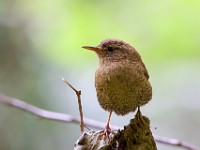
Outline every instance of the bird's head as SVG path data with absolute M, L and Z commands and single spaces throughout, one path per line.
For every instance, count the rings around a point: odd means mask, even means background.
M 82 48 L 96 52 L 100 60 L 107 61 L 119 61 L 123 59 L 133 59 L 133 55 L 135 52 L 137 56 L 138 54 L 134 48 L 128 44 L 120 40 L 116 39 L 108 39 L 103 41 L 99 44 L 100 45 L 94 47 L 92 46 L 83 46 Z

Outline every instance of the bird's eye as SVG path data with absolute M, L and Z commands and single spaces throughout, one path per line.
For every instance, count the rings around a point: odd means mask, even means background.
M 113 52 L 114 50 L 114 48 L 112 47 L 108 47 L 107 50 L 109 52 Z

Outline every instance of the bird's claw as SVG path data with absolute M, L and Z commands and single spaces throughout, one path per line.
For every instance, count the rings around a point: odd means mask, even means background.
M 104 133 L 106 137 L 109 141 L 110 143 L 110 139 L 109 136 L 112 131 L 110 127 L 108 126 L 107 125 L 104 131 Z
M 112 131 L 110 127 L 108 126 L 106 126 L 102 134 L 100 135 L 105 136 L 109 143 L 110 143 L 110 133 L 112 133 Z

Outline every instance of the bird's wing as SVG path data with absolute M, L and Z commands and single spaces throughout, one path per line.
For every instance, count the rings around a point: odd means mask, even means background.
M 137 51 L 132 51 L 131 56 L 132 54 L 131 58 L 133 58 L 133 61 L 138 63 L 138 66 L 143 73 L 147 79 L 149 79 L 149 75 L 144 63 L 143 62 L 141 58 L 141 57 Z
M 141 63 L 143 67 L 144 75 L 145 75 L 147 79 L 149 79 L 149 75 L 147 70 L 143 62 L 141 60 Z

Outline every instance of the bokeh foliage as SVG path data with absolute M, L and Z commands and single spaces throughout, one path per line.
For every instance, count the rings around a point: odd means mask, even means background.
M 97 60 L 96 56 L 90 52 L 80 49 L 84 45 L 96 45 L 102 40 L 108 38 L 116 38 L 121 39 L 131 44 L 140 52 L 149 72 L 154 91 L 153 99 L 151 103 L 144 107 L 143 111 L 151 120 L 153 128 L 155 126 L 159 129 L 154 131 L 157 134 L 186 140 L 199 146 L 199 134 L 198 136 L 200 121 L 199 117 L 200 109 L 200 35 L 200 1 L 175 0 L 157 1 L 159 0 L 145 1 L 135 1 L 129 0 L 125 1 L 115 0 L 108 1 L 102 0 L 56 0 L 33 1 L 21 0 L 0 0 L 0 92 L 19 98 L 43 108 L 66 113 L 78 115 L 78 109 L 75 98 L 74 93 L 68 89 L 60 79 L 63 76 L 72 84 L 83 91 L 83 105 L 86 116 L 94 119 L 98 119 L 102 121 L 106 120 L 107 114 L 98 105 L 95 94 L 93 82 L 93 78 Z M 77 125 L 64 124 L 50 121 L 41 121 L 30 115 L 15 109 L 4 106 L 0 104 L 0 149 L 4 150 L 47 149 L 72 149 L 73 144 L 78 137 L 80 133 Z M 130 120 L 133 114 L 123 117 L 113 116 L 112 123 L 122 126 Z M 160 146 L 161 149 L 171 149 L 168 147 Z

